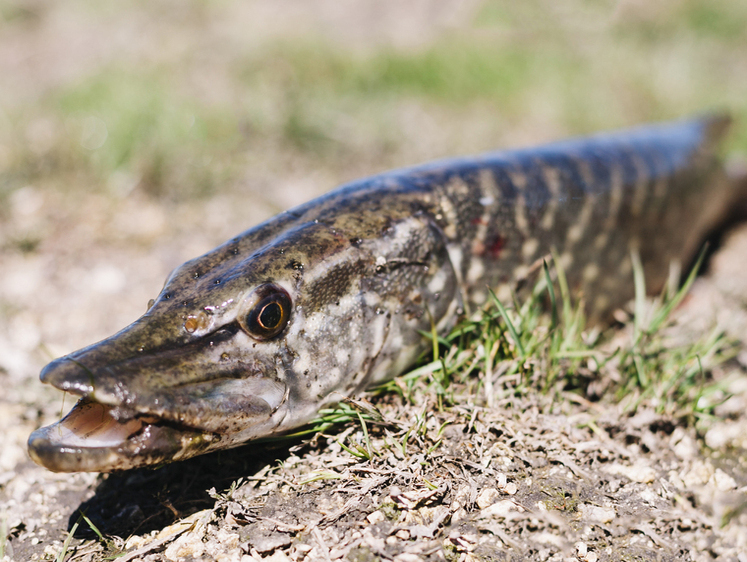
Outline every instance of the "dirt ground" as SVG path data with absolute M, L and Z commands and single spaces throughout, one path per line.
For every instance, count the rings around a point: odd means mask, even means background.
M 718 326 L 737 341 L 741 350 L 716 373 L 733 395 L 704 426 L 661 415 L 645 404 L 632 415 L 610 400 L 591 402 L 569 392 L 565 401 L 551 404 L 540 393 L 500 400 L 490 406 L 467 396 L 445 412 L 435 407 L 435 397 L 418 396 L 413 405 L 393 395 L 359 397 L 381 410 L 381 424 L 369 425 L 369 444 L 357 423 L 304 440 L 247 446 L 160 468 L 109 475 L 51 473 L 33 464 L 25 452 L 29 432 L 54 421 L 71 405 L 37 379 L 46 361 L 108 336 L 139 316 L 173 268 L 275 213 L 359 176 L 435 158 L 552 139 L 598 123 L 616 125 L 646 118 L 670 100 L 674 113 L 702 110 L 696 99 L 685 99 L 689 74 L 678 65 L 668 66 L 671 91 L 657 82 L 627 92 L 617 121 L 596 108 L 579 120 L 563 119 L 563 103 L 531 89 L 504 111 L 487 102 L 442 104 L 395 92 L 358 111 L 352 123 L 343 115 L 351 102 L 315 98 L 301 104 L 302 115 L 322 115 L 337 127 L 322 149 L 308 148 L 310 126 L 274 134 L 272 115 L 287 109 L 278 90 L 258 88 L 251 93 L 270 117 L 245 134 L 247 138 L 200 160 L 203 145 L 170 148 L 163 167 L 101 164 L 99 117 L 79 109 L 58 113 L 68 98 L 55 93 L 109 67 L 179 69 L 179 79 L 163 108 L 188 89 L 210 109 L 244 103 L 230 72 L 237 53 L 261 52 L 264 46 L 309 35 L 329 41 L 335 50 L 365 53 L 383 47 L 411 53 L 449 34 L 485 33 L 469 26 L 485 3 L 420 0 L 408 3 L 373 1 L 346 7 L 335 1 L 218 3 L 58 3 L 0 1 L 0 179 L 0 382 L 5 390 L 0 397 L 0 552 L 2 560 L 72 560 L 193 560 L 398 560 L 699 560 L 747 560 L 747 227 L 732 229 L 678 312 L 677 338 L 692 339 Z M 722 98 L 706 102 L 726 106 L 743 95 L 747 65 L 735 55 Z M 210 174 L 208 194 L 180 194 L 170 184 L 188 183 L 205 170 Z M 598 13 L 570 29 L 600 38 Z M 656 18 L 633 1 L 608 11 Z M 372 454 L 354 456 L 339 443 L 357 443 Z M 71 138 L 79 142 L 93 163 L 66 148 Z M 607 98 L 607 91 L 589 93 L 589 106 Z M 79 515 L 82 511 L 105 538 L 101 539 Z M 564 26 L 569 14 L 546 15 Z M 77 522 L 77 534 L 63 545 Z

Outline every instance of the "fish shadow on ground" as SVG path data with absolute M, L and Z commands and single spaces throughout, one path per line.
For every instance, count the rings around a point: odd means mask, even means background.
M 274 465 L 288 458 L 291 448 L 299 442 L 294 440 L 274 443 L 249 445 L 225 451 L 221 451 L 174 463 L 155 469 L 136 469 L 110 474 L 99 483 L 93 497 L 82 503 L 71 515 L 68 521 L 68 532 L 77 521 L 76 538 L 95 538 L 97 534 L 80 516 L 82 512 L 102 534 L 124 537 L 162 529 L 177 520 L 214 505 L 216 501 L 207 493 L 212 487 L 219 493 L 229 488 L 232 483 L 242 477 L 253 475 L 268 464 Z

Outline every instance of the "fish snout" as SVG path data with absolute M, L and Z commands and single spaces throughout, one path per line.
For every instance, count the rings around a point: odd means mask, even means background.
M 86 395 L 94 392 L 94 380 L 93 373 L 86 366 L 69 355 L 55 359 L 48 364 L 41 371 L 40 378 L 43 383 L 49 384 L 61 390 L 71 392 L 78 395 Z

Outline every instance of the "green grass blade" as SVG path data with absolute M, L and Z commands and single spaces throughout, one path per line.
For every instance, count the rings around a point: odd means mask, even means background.
M 368 460 L 372 459 L 374 455 L 373 454 L 372 448 L 368 431 L 367 430 L 367 425 L 363 417 L 360 412 L 356 412 L 359 421 L 361 425 L 362 430 L 364 437 L 364 441 L 366 446 L 366 450 L 368 454 Z
M 488 290 L 494 303 L 498 309 L 505 322 L 511 336 L 517 348 L 519 355 L 522 360 L 526 358 L 526 354 L 521 340 L 514 325 L 511 320 L 506 309 L 491 289 Z
M 94 533 L 98 536 L 100 540 L 106 542 L 106 541 L 103 535 L 100 531 L 93 523 L 82 511 L 80 515 L 88 525 L 90 529 L 94 531 Z
M 78 527 L 82 518 L 82 512 L 78 519 L 73 525 L 66 538 L 64 542 L 61 551 L 57 554 L 56 562 L 64 562 L 68 550 L 71 542 Z
M 656 313 L 651 320 L 650 331 L 657 331 L 660 327 L 669 317 L 671 313 L 682 301 L 690 289 L 696 278 L 706 254 L 709 245 L 706 244 L 702 249 L 695 263 L 683 285 L 671 298 L 666 299 L 665 303 Z
M 572 314 L 572 305 L 569 288 L 564 269 L 560 261 L 557 251 L 553 248 L 551 252 L 555 266 L 558 284 L 561 294 L 561 298 L 563 305 L 563 318 L 566 323 L 570 323 Z
M 543 268 L 544 276 L 551 303 L 551 329 L 554 330 L 558 325 L 558 317 L 556 297 L 553 284 L 551 279 L 548 265 L 546 260 L 543 260 Z
M 636 249 L 632 249 L 630 255 L 632 264 L 634 279 L 635 296 L 634 317 L 634 340 L 637 341 L 641 336 L 643 328 L 642 324 L 644 320 L 645 310 L 646 289 L 644 272 L 639 253 Z

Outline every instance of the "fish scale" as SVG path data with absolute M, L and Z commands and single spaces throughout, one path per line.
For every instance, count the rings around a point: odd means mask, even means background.
M 663 285 L 673 262 L 687 263 L 705 234 L 743 193 L 725 176 L 715 150 L 729 120 L 725 117 L 710 116 L 528 148 L 433 163 L 359 180 L 271 219 L 176 269 L 144 316 L 114 336 L 51 362 L 42 372 L 41 379 L 82 399 L 59 423 L 34 431 L 28 442 L 32 459 L 54 471 L 107 471 L 160 464 L 286 432 L 312 420 L 320 409 L 404 371 L 430 344 L 421 331 L 448 332 L 463 314 L 484 304 L 490 286 L 504 299 L 554 251 L 576 297 L 583 298 L 592 322 L 604 320 L 633 296 L 630 251 L 640 254 L 650 291 Z

